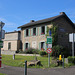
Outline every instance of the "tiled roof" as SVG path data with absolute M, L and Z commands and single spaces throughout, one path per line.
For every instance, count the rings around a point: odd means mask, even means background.
M 59 17 L 63 17 L 64 15 L 72 24 L 72 22 L 63 11 L 62 13 L 61 11 L 60 15 L 49 18 L 37 21 L 31 22 L 30 22 L 19 27 L 17 28 L 21 28 L 31 26 L 43 23 L 49 22 L 59 18 Z

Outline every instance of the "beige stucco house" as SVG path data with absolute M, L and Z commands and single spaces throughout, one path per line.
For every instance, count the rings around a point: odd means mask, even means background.
M 58 40 L 57 44 L 60 45 L 65 46 L 63 47 L 67 47 L 71 49 L 71 47 L 69 41 L 69 33 L 71 33 L 75 32 L 75 27 L 73 23 L 64 12 L 61 12 L 59 15 L 49 18 L 37 21 L 31 20 L 30 22 L 19 27 L 17 28 L 21 28 L 21 35 L 22 47 L 23 51 L 27 50 L 29 48 L 33 48 L 41 50 L 41 49 L 46 50 L 47 47 L 46 40 L 47 42 L 46 37 L 45 35 L 47 34 L 47 27 L 49 27 L 50 28 L 53 24 L 51 23 L 54 23 L 56 25 L 58 25 Z
M 20 31 L 15 31 L 13 32 L 9 32 L 5 33 L 5 39 L 3 40 L 4 42 L 3 41 L 3 46 L 2 50 L 5 50 L 16 51 L 20 49 L 21 49 L 21 40 L 20 35 L 21 35 Z

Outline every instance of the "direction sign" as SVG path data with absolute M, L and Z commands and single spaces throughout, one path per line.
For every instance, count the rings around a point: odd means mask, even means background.
M 47 44 L 52 44 L 52 37 L 51 36 L 47 36 Z
M 3 48 L 3 41 L 0 41 L 0 48 Z
M 48 48 L 52 48 L 52 44 L 48 44 Z
M 46 51 L 48 52 L 46 53 L 51 53 L 52 51 L 51 47 L 50 49 L 49 47 Z

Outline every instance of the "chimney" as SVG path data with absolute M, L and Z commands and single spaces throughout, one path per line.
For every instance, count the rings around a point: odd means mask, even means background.
M 63 14 L 65 15 L 65 12 L 60 12 L 60 15 L 64 15 Z
M 30 22 L 34 22 L 34 20 L 30 20 Z

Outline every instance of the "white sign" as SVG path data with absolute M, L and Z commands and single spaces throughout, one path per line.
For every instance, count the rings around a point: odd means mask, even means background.
M 48 44 L 48 48 L 52 48 L 52 44 Z
M 73 36 L 74 38 L 74 43 L 75 41 L 75 33 L 71 33 L 70 35 L 69 33 L 69 42 L 73 42 Z

